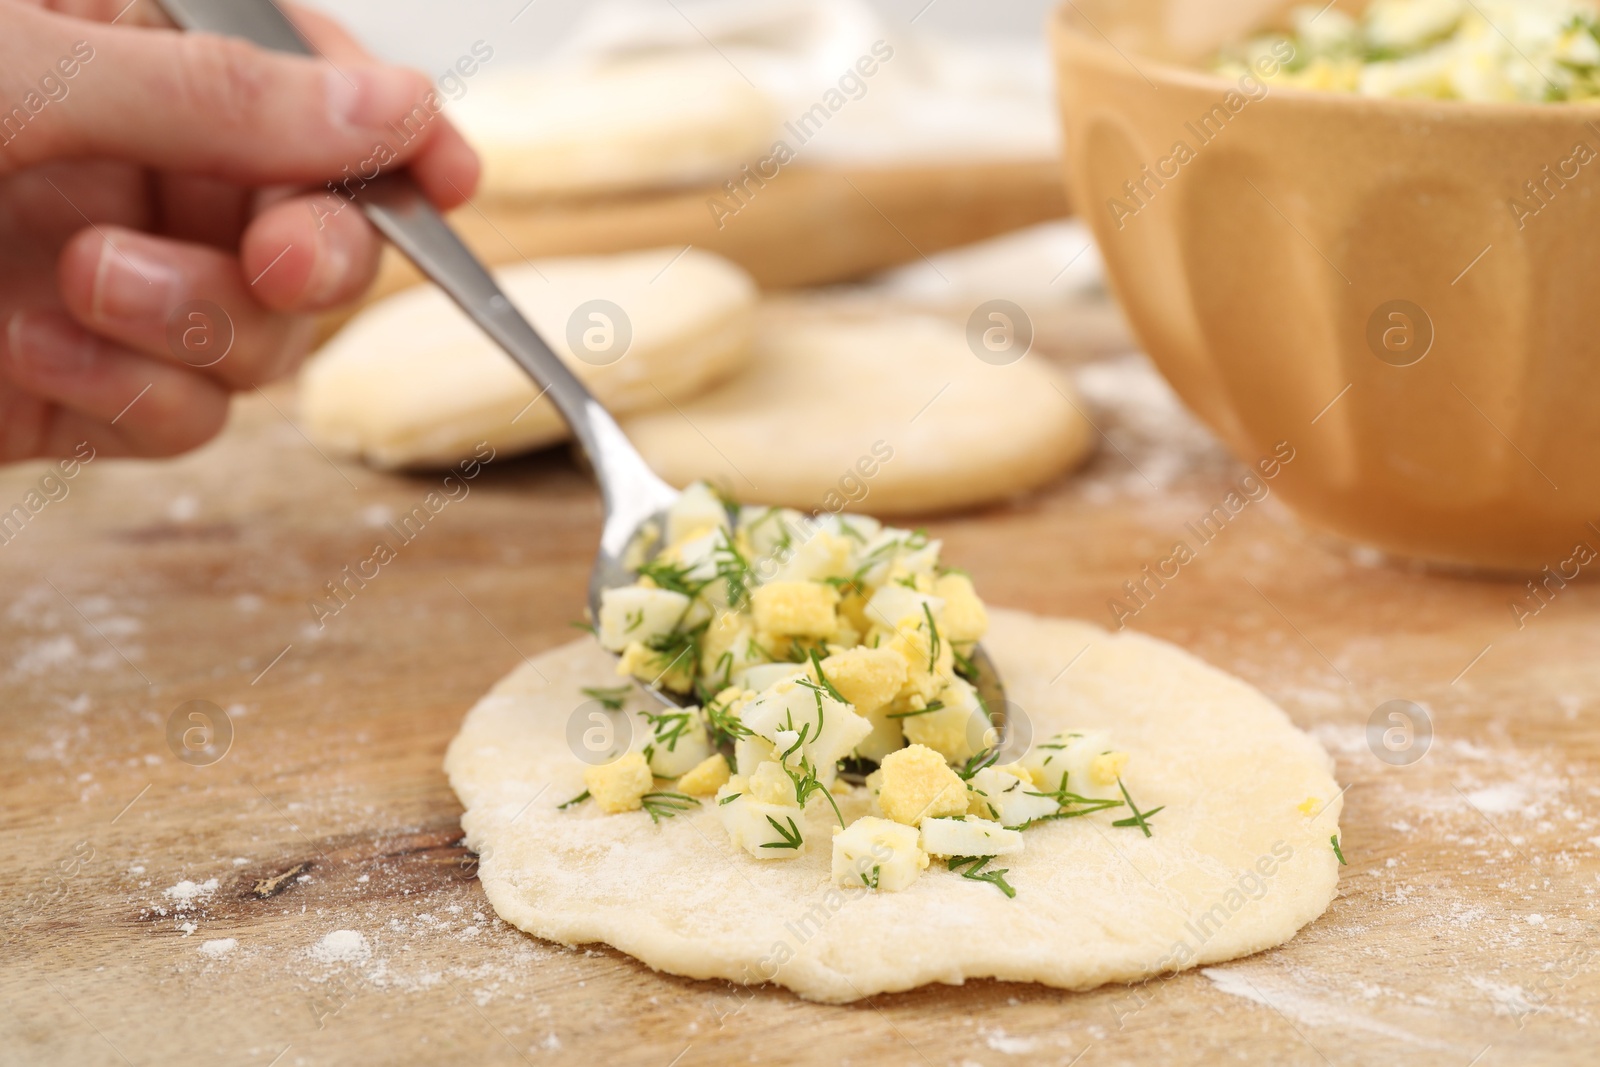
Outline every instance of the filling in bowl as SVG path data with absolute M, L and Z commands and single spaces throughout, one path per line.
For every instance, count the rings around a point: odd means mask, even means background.
M 1283 56 L 1285 40 L 1294 56 L 1266 80 L 1302 88 L 1355 93 L 1367 96 L 1491 102 L 1568 102 L 1600 99 L 1600 17 L 1594 5 L 1580 0 L 1378 0 L 1354 18 L 1331 6 L 1304 6 L 1291 11 L 1289 32 L 1267 33 L 1223 51 L 1212 64 L 1216 72 L 1232 77 L 1248 73 L 1263 56 Z

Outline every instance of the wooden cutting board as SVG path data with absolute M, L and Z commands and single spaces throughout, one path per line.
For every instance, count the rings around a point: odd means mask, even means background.
M 1434 576 L 1360 563 L 1326 550 L 1269 497 L 1245 506 L 1131 621 L 1259 685 L 1331 747 L 1346 794 L 1342 893 L 1326 914 L 1286 946 L 1215 970 L 1082 994 L 984 980 L 824 1008 L 775 989 L 746 990 L 658 975 L 614 951 L 542 944 L 496 921 L 476 882 L 439 761 L 466 708 L 522 658 L 573 638 L 599 522 L 595 492 L 561 452 L 493 464 L 320 629 L 307 603 L 371 550 L 377 524 L 422 502 L 439 482 L 327 463 L 286 419 L 288 391 L 243 400 L 226 436 L 197 455 L 161 464 L 94 461 L 0 550 L 0 784 L 6 845 L 0 876 L 6 946 L 0 976 L 0 1060 L 76 1064 L 256 1063 L 897 1064 L 1557 1064 L 1591 1060 L 1600 984 L 1596 976 L 1600 825 L 1595 716 L 1600 702 L 1600 595 L 1580 582 L 1558 589 L 1520 631 L 1510 606 L 1526 592 L 1515 583 Z M 1108 603 L 1231 489 L 1243 471 L 1176 413 L 1139 362 L 1100 362 L 1078 371 L 1096 422 L 1109 436 L 1087 471 L 1026 501 L 928 523 L 994 604 L 1109 622 Z M 1364 740 L 1369 714 L 1393 697 L 1426 703 L 1437 731 L 1426 757 L 1407 768 L 1380 762 Z M 232 748 L 205 767 L 180 762 L 166 741 L 169 717 L 191 699 L 231 709 Z M 0 505 L 24 500 L 40 470 L 0 471 Z M 1318 448 L 1314 426 L 1295 447 Z
M 482 198 L 451 213 L 451 222 L 483 261 L 492 265 L 513 264 L 535 257 L 594 254 L 690 245 L 725 256 L 745 268 L 764 289 L 818 285 L 855 278 L 924 256 L 1068 214 L 1060 163 L 1011 161 L 854 168 L 794 166 L 759 188 L 749 185 L 737 197 L 715 185 L 592 197 L 517 201 Z M 367 303 L 422 281 L 421 273 L 393 249 L 386 249 L 379 279 L 365 297 Z M 350 316 L 347 311 L 327 317 L 325 331 Z

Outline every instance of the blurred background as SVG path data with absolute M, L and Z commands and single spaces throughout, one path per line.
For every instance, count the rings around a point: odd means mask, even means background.
M 471 40 L 494 38 L 497 50 L 503 48 L 506 58 L 519 63 L 548 57 L 585 16 L 599 6 L 592 0 L 490 0 L 447 5 L 431 0 L 309 0 L 308 4 L 341 18 L 373 51 L 387 58 L 428 70 L 443 70 Z M 930 31 L 955 35 L 1006 38 L 1037 43 L 1041 64 L 1044 60 L 1043 25 L 1053 3 L 1047 0 L 905 0 L 868 0 L 867 5 L 888 22 L 916 25 Z
M 650 446 L 648 413 L 682 404 L 705 440 L 705 418 L 779 373 L 781 338 L 795 329 L 795 304 L 815 327 L 847 331 L 886 380 L 922 382 L 942 352 L 965 370 L 1034 359 L 1073 365 L 1133 349 L 1086 226 L 1070 217 L 1047 36 L 1048 0 L 986 7 L 970 0 L 499 0 L 458 11 L 422 1 L 329 0 L 320 6 L 343 21 L 376 53 L 433 75 L 446 113 L 478 151 L 485 170 L 473 202 L 453 212 L 452 222 L 482 260 L 501 269 L 510 295 L 567 357 L 670 481 L 735 477 L 716 447 L 680 470 L 670 449 Z M 518 415 L 536 396 L 469 324 L 418 291 L 421 275 L 391 249 L 360 322 L 342 312 L 323 323 L 331 343 L 310 363 L 299 398 L 300 419 L 319 448 L 387 468 L 446 467 L 482 438 L 508 453 L 538 450 L 565 436 L 559 420 Z M 1015 478 L 975 477 L 958 495 L 914 493 L 899 505 L 882 483 L 874 506 L 930 511 L 987 503 L 1048 483 L 1084 459 L 1086 433 L 1071 382 L 1048 373 L 1029 389 L 1022 370 L 1006 379 L 1022 397 L 1041 389 L 1057 399 L 1013 456 L 990 456 L 990 468 L 1017 467 Z M 703 306 L 707 289 L 673 266 L 693 248 L 695 270 L 731 271 L 750 296 L 726 323 L 711 313 L 679 336 L 648 321 L 655 305 Z M 610 371 L 596 353 L 562 349 L 575 314 L 603 297 L 626 319 L 635 358 Z M 860 442 L 839 458 L 800 457 L 773 473 L 772 482 L 850 463 Z M 888 433 L 876 409 L 846 419 L 846 437 L 868 443 Z M 930 460 L 963 421 L 936 413 L 925 424 Z M 805 507 L 823 486 L 804 481 L 764 502 Z M 664 368 L 709 368 L 675 389 Z M 805 369 L 819 374 L 826 347 L 806 350 Z M 1012 403 L 968 397 L 991 417 Z M 942 459 L 930 479 L 958 482 Z M 655 372 L 644 353 L 669 351 Z M 842 367 L 835 390 L 861 366 Z

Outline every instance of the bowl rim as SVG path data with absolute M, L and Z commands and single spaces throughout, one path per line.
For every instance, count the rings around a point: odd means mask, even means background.
M 1581 124 L 1600 137 L 1600 102 L 1495 102 L 1371 96 L 1264 83 L 1270 87 L 1270 95 L 1309 106 L 1354 112 L 1389 112 L 1397 118 L 1426 118 L 1433 121 L 1518 124 Z M 1051 20 L 1059 41 L 1070 38 L 1105 58 L 1113 57 L 1140 77 L 1155 82 L 1157 77 L 1177 88 L 1204 90 L 1219 95 L 1238 90 L 1237 80 L 1199 68 L 1137 52 L 1138 64 L 1128 52 L 1116 45 L 1084 15 L 1073 0 L 1061 0 Z M 1094 30 L 1094 35 L 1084 32 L 1071 17 L 1074 12 Z

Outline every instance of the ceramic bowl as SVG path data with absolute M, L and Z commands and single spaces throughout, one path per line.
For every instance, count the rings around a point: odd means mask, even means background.
M 1095 231 L 1112 283 L 1142 343 L 1181 396 L 1248 465 L 1293 451 L 1272 485 L 1308 524 L 1397 556 L 1474 568 L 1572 571 L 1575 545 L 1599 545 L 1600 431 L 1600 113 L 1594 105 L 1497 105 L 1381 99 L 1290 89 L 1210 74 L 1203 64 L 1218 48 L 1276 20 L 1286 3 L 1187 0 L 1077 0 L 1062 8 L 1052 24 L 1072 197 Z

